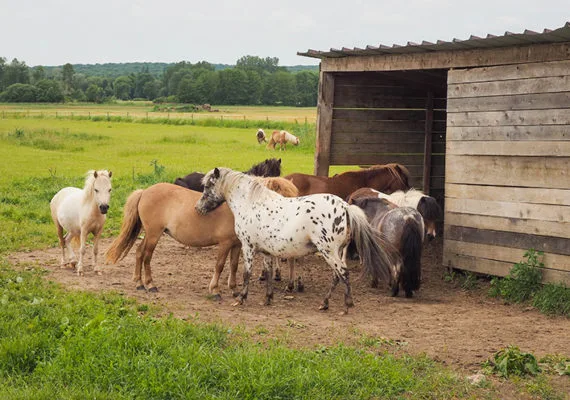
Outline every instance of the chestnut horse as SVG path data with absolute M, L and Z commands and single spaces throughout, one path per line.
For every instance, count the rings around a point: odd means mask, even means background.
M 209 285 L 209 292 L 217 299 L 221 298 L 218 285 L 220 276 L 223 270 L 226 258 L 230 255 L 230 273 L 227 286 L 233 291 L 236 286 L 236 275 L 241 245 L 234 231 L 234 215 L 225 203 L 220 206 L 207 215 L 200 215 L 194 210 L 201 193 L 168 183 L 158 183 L 146 189 L 135 190 L 128 198 L 124 207 L 124 215 L 120 233 L 111 245 L 106 254 L 107 262 L 114 263 L 126 256 L 134 244 L 141 230 L 145 230 L 145 237 L 137 247 L 135 269 L 133 278 L 137 285 L 137 290 L 159 291 L 152 281 L 150 262 L 155 248 L 162 234 L 166 233 L 179 242 L 189 247 L 205 247 L 218 244 L 218 252 L 214 274 Z M 263 178 L 259 178 L 263 184 L 270 184 L 275 191 L 284 190 L 282 185 L 271 181 L 279 178 L 268 178 L 268 183 Z M 144 281 L 141 275 L 144 263 Z
M 279 131 L 273 131 L 269 142 L 266 148 L 270 148 L 275 150 L 277 145 L 280 147 L 280 150 L 286 150 L 286 143 L 290 143 L 296 146 L 300 144 L 299 138 L 288 132 L 284 130 Z
M 408 178 L 409 180 L 409 172 L 403 165 L 392 163 L 393 164 L 378 165 L 368 168 L 355 171 L 349 171 L 330 177 L 324 177 L 298 173 L 290 174 L 284 178 L 291 180 L 299 190 L 299 196 L 320 193 L 329 193 L 334 194 L 346 200 L 350 194 L 362 187 L 370 187 L 386 193 L 391 193 L 398 190 L 405 190 L 409 189 Z

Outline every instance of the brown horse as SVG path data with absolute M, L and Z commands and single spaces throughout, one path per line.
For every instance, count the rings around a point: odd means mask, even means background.
M 291 180 L 299 190 L 299 196 L 320 193 L 332 193 L 346 200 L 351 193 L 362 187 L 370 187 L 386 193 L 391 193 L 398 190 L 405 190 L 409 189 L 409 171 L 403 165 L 391 163 L 393 164 L 378 165 L 368 168 L 355 171 L 349 171 L 330 177 L 324 177 L 298 173 L 290 174 L 284 178 Z
M 277 145 L 282 150 L 286 150 L 287 143 L 291 143 L 295 146 L 298 146 L 300 142 L 299 138 L 288 132 L 284 130 L 279 131 L 273 131 L 269 142 L 266 148 L 275 150 Z
M 228 256 L 230 254 L 230 273 L 227 286 L 233 291 L 236 287 L 236 275 L 241 245 L 234 231 L 234 215 L 225 203 L 206 215 L 200 215 L 195 210 L 195 205 L 201 196 L 200 192 L 192 191 L 180 186 L 168 183 L 158 183 L 146 189 L 135 190 L 128 198 L 124 207 L 124 215 L 120 233 L 111 245 L 106 254 L 107 262 L 115 263 L 126 256 L 134 244 L 141 230 L 145 230 L 145 237 L 137 248 L 135 268 L 133 278 L 137 285 L 138 290 L 158 291 L 152 280 L 150 262 L 155 248 L 162 234 L 166 233 L 182 244 L 192 247 L 205 247 L 218 244 L 218 253 L 213 277 L 209 285 L 209 292 L 216 298 L 220 298 L 218 282 Z M 259 178 L 264 184 L 269 185 L 276 191 L 291 189 L 292 184 L 282 178 Z M 144 281 L 141 275 L 144 263 Z
M 128 198 L 124 207 L 124 215 L 120 233 L 107 251 L 106 256 L 107 262 L 115 263 L 126 256 L 134 244 L 141 230 L 145 231 L 144 238 L 137 248 L 135 269 L 133 278 L 139 290 L 159 291 L 152 281 L 150 262 L 156 245 L 164 232 L 182 244 L 193 247 L 202 247 L 218 245 L 218 252 L 215 271 L 209 286 L 210 293 L 219 297 L 218 281 L 229 253 L 232 270 L 237 269 L 241 244 L 234 233 L 234 216 L 225 203 L 208 215 L 200 215 L 194 210 L 201 193 L 168 183 L 158 183 L 146 189 L 135 190 Z M 235 275 L 229 277 L 228 286 L 233 290 L 236 286 Z M 141 276 L 144 263 L 144 280 Z

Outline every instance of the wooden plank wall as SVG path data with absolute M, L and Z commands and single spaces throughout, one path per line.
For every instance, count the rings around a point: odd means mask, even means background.
M 389 73 L 369 73 L 342 73 L 334 74 L 334 101 L 330 150 L 330 165 L 369 165 L 395 162 L 405 165 L 411 172 L 411 184 L 418 189 L 423 188 L 423 166 L 426 108 L 429 90 L 434 91 L 434 101 L 431 175 L 430 182 L 430 194 L 443 202 L 445 168 L 446 78 L 445 74 L 434 75 L 434 85 L 420 83 L 425 77 L 415 77 L 416 81 L 403 79 L 397 72 Z M 406 72 L 406 78 L 414 78 L 413 72 Z
M 455 70 L 448 73 L 448 99 L 446 160 L 444 264 L 450 267 L 501 276 L 506 276 L 514 263 L 522 261 L 524 252 L 530 248 L 544 251 L 545 281 L 556 281 L 570 284 L 570 60 L 562 61 Z

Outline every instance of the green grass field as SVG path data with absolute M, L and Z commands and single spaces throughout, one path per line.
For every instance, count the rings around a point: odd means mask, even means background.
M 221 326 L 160 316 L 166 312 L 112 293 L 93 294 L 67 291 L 44 279 L 42 270 L 34 267 L 29 271 L 17 270 L 3 258 L 9 252 L 55 246 L 58 240 L 49 213 L 49 201 L 60 188 L 71 185 L 82 186 L 84 173 L 90 169 L 109 169 L 113 171 L 113 194 L 105 235 L 110 236 L 118 233 L 124 201 L 131 191 L 198 170 L 206 171 L 218 165 L 243 170 L 269 157 L 282 157 L 283 173 L 301 172 L 312 173 L 314 152 L 314 124 L 287 125 L 301 137 L 302 144 L 285 152 L 271 152 L 256 143 L 256 128 L 207 126 L 133 122 L 126 119 L 100 120 L 21 116 L 0 118 L 0 297 L 0 399 L 81 399 L 85 398 L 114 399 L 150 398 L 155 399 L 304 399 L 414 399 L 497 398 L 501 395 L 490 383 L 480 386 L 469 385 L 463 376 L 424 356 L 409 356 L 403 350 L 395 351 L 374 340 L 366 340 L 357 348 L 339 345 L 328 348 L 290 349 L 276 339 L 267 343 L 258 343 L 246 334 Z M 529 382 L 552 398 L 560 398 L 544 379 Z M 522 383 L 521 390 L 529 399 L 532 395 Z M 292 111 L 270 109 L 265 112 L 288 113 Z M 0 111 L 21 106 L 1 105 Z M 335 167 L 331 172 L 340 172 L 347 167 Z M 47 112 L 59 107 L 44 106 Z

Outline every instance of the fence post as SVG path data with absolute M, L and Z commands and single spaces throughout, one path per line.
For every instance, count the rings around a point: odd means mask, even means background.
M 110 119 L 109 112 L 107 112 L 107 119 L 109 122 Z

